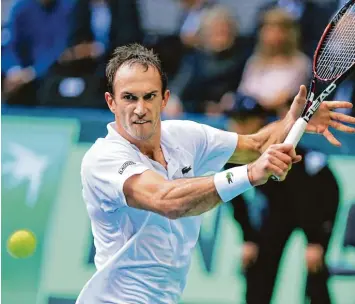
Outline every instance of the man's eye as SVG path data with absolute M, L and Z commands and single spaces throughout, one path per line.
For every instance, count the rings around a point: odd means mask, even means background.
M 137 98 L 135 96 L 131 95 L 125 95 L 123 98 L 127 100 L 136 100 Z
M 151 100 L 155 98 L 156 94 L 152 93 L 153 94 L 148 94 L 144 96 L 144 100 Z

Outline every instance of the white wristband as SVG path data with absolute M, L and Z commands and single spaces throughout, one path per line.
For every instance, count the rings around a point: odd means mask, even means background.
M 219 195 L 223 202 L 229 201 L 244 192 L 253 187 L 249 181 L 247 169 L 247 165 L 236 167 L 218 173 L 214 175 L 214 183 L 217 191 Z

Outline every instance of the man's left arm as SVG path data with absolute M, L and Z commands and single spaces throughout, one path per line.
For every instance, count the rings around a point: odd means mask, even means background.
M 297 119 L 300 115 L 306 102 L 307 91 L 305 86 L 301 86 L 299 91 L 292 104 L 290 109 L 285 117 L 278 121 L 272 123 L 266 126 L 256 133 L 251 135 L 239 135 L 236 149 L 228 162 L 236 164 L 246 164 L 254 161 L 272 144 L 277 144 L 283 142 Z M 339 147 L 341 144 L 329 130 L 329 126 L 337 130 L 348 133 L 355 133 L 355 128 L 344 124 L 346 123 L 355 124 L 355 118 L 345 114 L 331 111 L 342 108 L 352 108 L 351 102 L 335 101 L 329 102 L 325 101 L 321 105 L 318 110 L 311 119 L 306 128 L 306 132 L 311 133 L 321 134 L 332 144 Z
M 240 164 L 247 164 L 256 160 L 271 144 L 275 144 L 282 143 L 291 129 L 295 121 L 289 117 L 283 119 L 272 123 L 263 128 L 258 132 L 254 134 L 250 135 L 238 135 L 238 143 L 236 148 L 232 156 L 229 160 L 229 163 Z

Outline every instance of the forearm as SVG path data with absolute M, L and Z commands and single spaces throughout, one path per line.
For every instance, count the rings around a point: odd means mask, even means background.
M 127 202 L 130 207 L 152 211 L 172 219 L 189 216 L 198 215 L 211 209 L 222 201 L 215 186 L 213 176 L 192 178 L 184 178 L 173 180 L 166 180 L 159 176 L 155 172 L 147 171 L 139 175 L 132 176 L 124 185 L 124 192 L 126 196 Z
M 169 218 L 175 218 L 199 215 L 212 209 L 220 203 L 222 202 L 214 183 L 213 176 L 206 177 L 201 177 L 189 179 L 178 179 L 170 182 L 167 187 L 162 189 L 159 194 L 159 198 L 160 204 Z
M 291 129 L 295 121 L 289 114 L 283 119 L 269 124 L 260 130 L 256 133 L 251 135 L 238 135 L 238 143 L 235 151 L 232 156 L 228 162 L 236 164 L 247 164 L 252 162 L 256 160 L 270 145 L 275 144 L 282 143 Z
M 246 166 L 232 168 L 218 173 L 213 176 L 190 178 L 184 178 L 173 180 L 166 180 L 156 173 L 149 170 L 139 175 L 134 175 L 127 180 L 124 185 L 124 192 L 129 206 L 136 208 L 155 212 L 172 219 L 189 216 L 193 216 L 201 214 L 212 209 L 222 201 L 228 201 L 252 187 L 249 180 Z
M 254 139 L 258 142 L 259 153 L 262 154 L 270 145 L 274 144 L 278 144 L 283 142 L 287 136 L 293 125 L 295 121 L 290 115 L 285 115 L 287 116 L 283 119 L 270 124 L 261 129 L 260 131 L 253 135 Z

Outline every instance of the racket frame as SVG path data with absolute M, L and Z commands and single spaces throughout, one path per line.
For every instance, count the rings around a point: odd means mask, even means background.
M 316 73 L 316 65 L 320 50 L 325 39 L 331 28 L 335 27 L 342 17 L 348 10 L 351 5 L 355 4 L 355 0 L 350 0 L 336 13 L 325 29 L 318 43 L 316 50 L 314 54 L 312 70 L 312 79 L 309 87 L 309 91 L 306 104 L 300 116 L 291 129 L 284 142 L 285 143 L 292 144 L 295 148 L 304 133 L 308 123 L 321 104 L 337 87 L 344 79 L 348 77 L 355 67 L 355 62 L 343 73 L 332 78 L 328 79 L 323 79 Z M 315 98 L 317 92 L 316 89 L 319 85 L 326 86 L 320 94 Z M 277 176 L 272 176 L 272 180 L 279 180 Z M 332 82 L 328 85 L 327 85 L 330 81 Z

